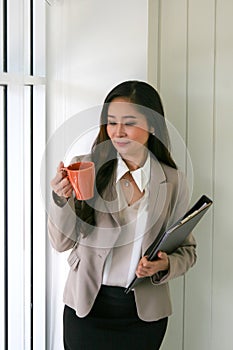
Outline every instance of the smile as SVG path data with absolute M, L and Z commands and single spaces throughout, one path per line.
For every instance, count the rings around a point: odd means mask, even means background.
M 114 144 L 119 147 L 124 147 L 130 144 L 130 141 L 114 141 Z

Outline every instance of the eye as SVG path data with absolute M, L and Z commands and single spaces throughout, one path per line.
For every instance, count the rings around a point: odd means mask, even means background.
M 108 121 L 108 125 L 113 125 L 111 126 L 116 125 L 116 122 L 112 121 Z
M 126 122 L 125 125 L 128 126 L 132 126 L 136 125 L 136 122 Z

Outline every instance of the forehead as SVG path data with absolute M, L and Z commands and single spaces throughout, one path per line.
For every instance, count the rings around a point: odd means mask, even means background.
M 138 111 L 137 107 L 127 99 L 126 98 L 118 97 L 119 98 L 115 98 L 112 102 L 109 103 L 108 110 L 108 116 L 111 117 L 121 117 L 132 116 L 140 118 L 145 118 L 145 115 Z

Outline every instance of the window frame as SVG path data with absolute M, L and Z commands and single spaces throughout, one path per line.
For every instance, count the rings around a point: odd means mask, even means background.
M 1 225 L 0 244 L 0 307 L 3 311 L 0 317 L 0 349 L 39 350 L 46 349 L 46 214 L 41 196 L 40 167 L 46 143 L 46 42 L 45 38 L 46 26 L 46 5 L 44 1 L 30 0 L 0 0 L 0 111 L 1 115 L 0 124 L 1 135 L 0 152 L 3 165 L 0 175 L 0 189 L 2 194 L 0 204 Z

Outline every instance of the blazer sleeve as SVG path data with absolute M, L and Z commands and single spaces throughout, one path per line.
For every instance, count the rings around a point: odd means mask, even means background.
M 166 272 L 161 272 L 152 276 L 151 280 L 153 284 L 160 284 L 168 282 L 170 280 L 185 274 L 195 263 L 197 258 L 196 253 L 196 242 L 194 237 L 191 232 L 179 248 L 171 254 L 168 255 L 169 263 L 169 270 Z M 174 207 L 172 211 L 171 216 L 169 221 L 169 225 L 175 222 L 187 211 L 189 204 L 189 194 L 187 182 L 186 178 L 184 174 L 178 171 L 178 187 L 176 199 Z
M 75 201 L 73 197 L 72 197 L 67 200 L 61 200 L 59 196 L 52 192 L 52 196 L 50 202 L 50 206 L 48 216 L 48 234 L 50 242 L 53 248 L 58 251 L 61 252 L 71 249 L 74 246 L 78 239 L 77 220 L 75 208 Z M 80 156 L 72 158 L 70 165 L 71 164 L 78 161 L 88 156 Z
M 76 219 L 76 215 L 75 210 L 74 201 L 73 197 L 68 200 L 63 206 L 58 205 L 58 204 L 54 198 L 54 192 L 50 203 L 50 207 L 48 217 L 48 235 L 52 246 L 56 251 L 62 252 L 72 248 L 75 244 L 77 240 Z

